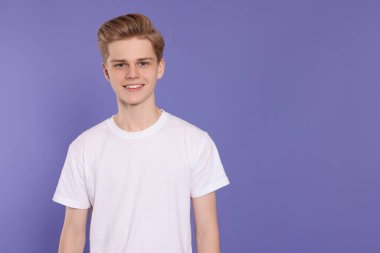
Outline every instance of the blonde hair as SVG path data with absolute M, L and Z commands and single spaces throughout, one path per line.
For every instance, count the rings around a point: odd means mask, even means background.
M 139 13 L 133 13 L 129 14 L 116 17 L 103 23 L 98 30 L 97 37 L 98 35 L 98 47 L 101 53 L 104 64 L 109 56 L 108 44 L 114 41 L 135 37 L 148 39 L 151 43 L 155 53 L 158 62 L 160 61 L 163 55 L 164 47 L 165 43 L 163 38 L 161 34 L 153 25 L 150 19 L 144 15 Z

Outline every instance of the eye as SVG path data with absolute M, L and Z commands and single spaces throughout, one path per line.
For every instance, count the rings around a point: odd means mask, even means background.
M 146 66 L 147 66 L 151 63 L 150 62 L 144 61 L 140 62 L 139 61 L 139 65 L 143 67 Z
M 118 68 L 122 68 L 123 67 L 127 64 L 124 63 L 117 63 L 119 64 L 115 64 L 114 67 Z

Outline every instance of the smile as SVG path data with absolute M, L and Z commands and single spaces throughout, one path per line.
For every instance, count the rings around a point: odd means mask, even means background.
M 124 85 L 123 87 L 127 89 L 129 91 L 137 91 L 141 89 L 145 84 L 138 84 L 134 85 Z

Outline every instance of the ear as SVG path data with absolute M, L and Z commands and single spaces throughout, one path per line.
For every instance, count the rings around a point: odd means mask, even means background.
M 161 79 L 164 73 L 165 69 L 165 62 L 163 58 L 162 57 L 158 65 L 157 75 L 157 79 Z
M 103 72 L 105 77 L 108 82 L 110 81 L 110 79 L 108 71 L 106 64 L 102 63 Z

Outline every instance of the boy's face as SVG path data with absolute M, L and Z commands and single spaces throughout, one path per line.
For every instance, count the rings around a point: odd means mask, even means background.
M 102 65 L 105 77 L 110 82 L 118 100 L 123 106 L 150 102 L 154 105 L 154 91 L 157 79 L 159 79 L 163 76 L 165 64 L 163 58 L 158 64 L 157 59 L 150 41 L 147 39 L 140 39 L 135 37 L 112 42 L 108 45 L 109 55 L 105 63 Z M 126 85 L 134 85 L 137 84 L 144 84 L 141 88 L 133 90 L 126 87 Z

